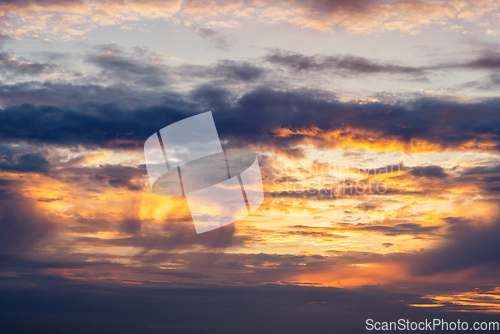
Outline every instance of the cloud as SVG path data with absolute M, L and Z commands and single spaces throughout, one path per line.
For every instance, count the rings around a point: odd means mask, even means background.
M 54 82 L 46 81 L 42 83 L 35 81 L 30 81 L 12 84 L 7 84 L 0 86 L 0 95 L 4 106 L 25 104 L 25 103 L 37 105 L 49 105 L 66 108 L 81 108 L 85 105 L 88 109 L 93 103 L 104 104 L 109 103 L 122 108 L 128 108 L 161 103 L 163 99 L 158 93 L 140 89 L 142 90 L 132 88 L 122 85 L 109 86 L 101 85 L 105 78 L 101 78 L 101 82 L 98 84 L 89 83 L 79 84 L 76 82 L 72 84 L 61 82 Z M 169 96 L 169 99 L 176 99 L 177 94 L 165 92 L 164 94 Z M 131 82 L 136 82 L 135 77 Z M 139 80 L 142 78 L 139 73 Z
M 299 53 L 287 52 L 276 50 L 264 57 L 269 62 L 276 65 L 280 65 L 290 69 L 296 72 L 327 72 L 345 76 L 350 75 L 383 73 L 407 75 L 405 77 L 422 80 L 424 73 L 424 69 L 420 68 L 381 63 L 366 58 L 349 55 L 341 56 L 328 56 L 324 55 L 306 56 Z
M 99 26 L 121 25 L 127 21 L 137 21 L 143 19 L 161 19 L 179 21 L 178 17 L 185 17 L 203 24 L 236 27 L 235 19 L 243 15 L 248 18 L 255 18 L 267 24 L 285 22 L 302 27 L 328 32 L 341 28 L 352 33 L 372 33 L 398 31 L 413 34 L 430 25 L 440 25 L 457 21 L 468 22 L 483 22 L 489 20 L 486 14 L 496 11 L 499 7 L 498 2 L 492 0 L 476 1 L 468 0 L 446 1 L 370 1 L 366 0 L 348 1 L 301 0 L 289 1 L 273 1 L 265 3 L 252 1 L 245 2 L 238 0 L 221 2 L 209 0 L 184 0 L 160 1 L 156 0 L 134 1 L 95 1 L 91 4 L 83 0 L 75 0 L 68 2 L 53 0 L 40 0 L 36 1 L 8 1 L 0 3 L 0 10 L 4 15 L 2 20 L 7 28 L 4 33 L 10 36 L 23 36 L 38 40 L 40 35 L 49 33 L 57 36 L 64 40 L 71 40 L 84 35 Z M 227 48 L 223 37 L 219 36 L 215 40 L 217 47 Z M 194 31 L 203 35 L 202 30 Z M 215 21 L 218 17 L 225 21 Z
M 405 223 L 398 223 L 391 225 L 382 225 L 385 224 L 390 223 L 390 221 L 385 221 L 381 223 L 364 224 L 364 223 L 351 224 L 349 223 L 338 223 L 337 225 L 339 226 L 338 231 L 362 231 L 375 233 L 384 235 L 388 236 L 411 235 L 415 237 L 430 236 L 436 235 L 436 234 L 443 226 L 426 226 L 422 224 L 409 222 Z
M 0 33 L 0 45 L 6 42 L 11 40 L 11 37 L 3 33 Z
M 209 27 L 230 28 L 238 28 L 241 26 L 240 23 L 237 22 L 233 20 L 228 20 L 230 21 L 211 21 L 206 23 L 206 26 Z
M 349 238 L 345 235 L 338 234 L 332 233 L 337 230 L 333 229 L 323 228 L 319 228 L 315 226 L 299 225 L 293 225 L 286 231 L 279 233 L 284 236 L 297 236 L 317 238 L 340 239 Z
M 126 54 L 114 44 L 108 45 L 101 45 L 99 48 L 101 52 L 99 55 L 92 55 L 88 56 L 86 61 L 92 64 L 96 65 L 102 69 L 101 78 L 105 78 L 112 82 L 121 81 L 131 85 L 131 83 L 147 87 L 156 87 L 166 85 L 169 74 L 168 68 L 162 64 L 152 63 L 139 59 L 135 59 Z
M 20 155 L 16 155 L 9 161 L 5 159 L 0 159 L 0 170 L 6 171 L 27 172 L 40 172 L 45 173 L 49 171 L 51 166 L 49 161 L 40 153 L 28 153 Z
M 356 206 L 355 207 L 356 209 L 364 211 L 371 211 L 379 207 L 380 205 L 380 203 L 374 203 L 364 202 L 360 204 L 359 204 Z
M 54 223 L 49 220 L 41 213 L 37 209 L 33 201 L 20 195 L 12 190 L 17 185 L 12 182 L 4 182 L 0 183 L 0 255 L 13 255 L 20 256 L 28 252 L 32 251 L 35 246 L 52 232 L 55 227 Z
M 377 168 L 353 168 L 356 172 L 361 173 L 362 173 L 368 176 L 371 175 L 381 175 L 391 173 L 389 174 L 395 173 L 399 175 L 401 171 L 406 169 L 406 168 L 402 163 L 400 164 L 392 164 Z M 343 154 L 345 155 L 344 156 L 348 157 L 359 153 L 353 153 L 347 152 Z
M 500 53 L 497 53 L 489 51 L 490 52 L 485 52 L 485 54 L 478 58 L 464 64 L 464 67 L 468 67 L 478 69 L 500 69 Z
M 500 74 L 499 74 L 494 73 L 489 75 L 485 78 L 481 80 L 474 81 L 468 82 L 462 85 L 461 86 L 461 87 L 468 88 L 473 88 L 483 90 L 493 90 L 500 86 Z
M 38 143 L 49 142 L 54 144 L 73 145 L 81 144 L 95 146 L 136 147 L 140 145 L 138 139 L 141 141 L 155 131 L 158 124 L 168 124 L 181 119 L 188 114 L 186 110 L 179 105 L 175 108 L 170 109 L 156 108 L 141 111 L 137 110 L 126 116 L 122 110 L 112 105 L 91 105 L 87 106 L 86 110 L 67 110 L 55 107 L 45 106 L 38 107 L 31 105 L 23 105 L 16 107 L 9 107 L 0 114 L 1 122 L 16 123 L 22 126 L 16 129 L 9 127 L 10 135 L 5 133 L 4 138 L 33 141 Z M 122 132 L 126 127 L 128 135 Z M 139 123 L 142 130 L 136 129 Z
M 9 53 L 3 52 L 0 55 L 0 71 L 3 75 L 7 75 L 11 77 L 24 76 L 34 76 L 39 75 L 45 73 L 49 73 L 53 71 L 57 67 L 53 64 L 46 63 L 22 62 L 13 58 Z
M 155 0 L 122 2 L 118 1 L 96 1 L 91 4 L 83 0 L 62 1 L 56 0 L 39 0 L 35 1 L 6 1 L 0 3 L 0 11 L 4 14 L 3 21 L 10 24 L 4 33 L 14 36 L 23 36 L 38 39 L 40 34 L 50 33 L 59 36 L 64 40 L 72 40 L 76 36 L 81 36 L 98 26 L 118 25 L 126 21 L 136 21 L 142 18 L 155 19 L 161 18 L 166 19 L 171 17 L 180 10 L 181 1 L 177 0 L 169 1 L 159 1 Z
M 328 73 L 328 75 L 345 76 L 345 77 L 361 75 L 387 74 L 396 75 L 407 80 L 412 80 L 427 81 L 427 75 L 432 74 L 436 74 L 440 71 L 457 70 L 455 69 L 468 70 L 489 70 L 496 71 L 500 66 L 500 57 L 499 53 L 493 50 L 492 46 L 488 46 L 481 54 L 474 59 L 462 62 L 450 61 L 435 65 L 420 66 L 416 67 L 383 62 L 353 55 L 327 55 L 323 54 L 307 55 L 299 53 L 276 49 L 266 55 L 264 60 L 278 67 L 290 70 L 293 75 L 304 74 L 315 74 Z M 462 85 L 465 87 L 476 87 L 484 89 L 488 89 L 487 85 L 494 86 L 497 82 L 497 73 L 490 74 L 488 83 L 472 82 Z
M 472 71 L 490 69 L 489 83 L 495 84 L 498 55 L 491 51 L 466 62 L 422 67 L 342 54 L 310 55 L 274 50 L 262 57 L 219 61 L 201 66 L 168 63 L 172 56 L 137 47 L 131 53 L 113 43 L 97 47 L 84 56 L 92 70 L 78 78 L 40 83 L 31 78 L 59 71 L 61 60 L 53 58 L 50 63 L 16 58 L 9 52 L 0 54 L 0 71 L 4 76 L 29 76 L 26 82 L 0 85 L 0 213 L 0 267 L 5 275 L 0 275 L 0 321 L 11 332 L 31 329 L 33 320 L 42 319 L 35 331 L 67 332 L 76 327 L 85 332 L 149 332 L 300 332 L 365 332 L 363 325 L 353 329 L 353 322 L 363 324 L 367 317 L 455 317 L 440 312 L 457 306 L 448 305 L 430 311 L 408 306 L 423 301 L 416 291 L 465 290 L 497 282 L 499 222 L 456 218 L 471 206 L 484 216 L 498 214 L 481 208 L 497 202 L 500 192 L 500 170 L 496 156 L 500 148 L 500 102 L 498 98 L 451 99 L 398 97 L 360 100 L 341 98 L 337 92 L 310 88 L 310 82 L 323 73 L 333 78 L 370 75 L 415 80 L 452 68 Z M 351 172 L 354 178 L 387 180 L 391 185 L 385 195 L 333 196 L 320 184 L 317 194 L 266 193 L 266 201 L 258 216 L 197 236 L 184 198 L 160 198 L 150 192 L 142 159 L 143 141 L 163 126 L 211 109 L 224 147 L 247 147 L 263 153 L 273 152 L 294 159 L 307 158 L 307 148 L 324 159 L 333 149 L 351 147 L 361 155 L 356 161 L 377 161 L 376 168 Z M 168 19 L 174 16 L 193 20 L 192 32 L 223 49 L 229 47 L 227 36 L 217 29 L 236 25 L 229 19 L 244 12 L 248 19 L 260 17 L 264 23 L 283 22 L 325 31 L 342 28 L 352 32 L 399 31 L 414 33 L 427 26 L 455 21 L 488 21 L 482 15 L 496 9 L 496 3 L 456 1 L 277 1 L 265 3 L 232 1 L 115 1 L 97 2 L 42 0 L 38 1 L 0 2 L 6 34 L 42 39 L 48 31 L 70 40 L 102 25 L 113 25 L 145 18 Z M 422 165 L 401 167 L 400 176 L 390 172 L 405 153 L 434 152 L 411 157 Z M 263 156 L 264 188 L 269 187 L 271 158 Z M 318 288 L 314 285 L 343 286 L 379 285 L 355 289 Z M 460 313 L 476 321 L 487 317 Z M 439 154 L 439 150 L 457 150 L 458 154 Z M 302 88 L 284 82 L 295 79 Z M 457 217 L 441 219 L 453 210 Z M 483 153 L 474 158 L 467 149 Z M 448 278 L 455 279 L 456 284 L 443 283 Z M 57 317 L 63 310 L 68 317 Z
M 152 251 L 157 254 L 161 251 L 171 251 L 175 250 L 179 251 L 200 248 L 214 252 L 221 252 L 231 247 L 242 247 L 251 240 L 251 237 L 240 235 L 235 235 L 235 228 L 234 224 L 209 232 L 198 235 L 195 231 L 191 218 L 188 216 L 180 219 L 168 218 L 163 224 L 161 233 L 154 229 L 148 228 L 141 220 L 133 219 L 126 219 L 120 222 L 118 229 L 132 235 L 115 238 L 104 238 L 80 236 L 74 241 L 79 244 L 95 247 L 127 247 L 136 249 L 138 253 L 135 257 L 139 259 L 145 256 Z M 217 254 L 206 254 L 200 256 L 198 260 L 212 262 Z M 175 255 L 164 254 L 170 257 Z
M 447 222 L 451 225 L 450 231 L 446 238 L 447 240 L 442 246 L 432 250 L 428 250 L 414 260 L 414 272 L 419 275 L 433 275 L 443 273 L 449 273 L 458 272 L 470 269 L 480 270 L 485 267 L 491 269 L 496 268 L 500 257 L 500 246 L 498 242 L 500 235 L 500 223 L 498 220 L 492 223 L 488 223 L 469 221 L 462 219 L 450 217 Z
M 417 177 L 436 178 L 441 179 L 448 177 L 448 174 L 445 173 L 443 168 L 440 166 L 423 166 L 419 167 L 415 167 L 408 173 L 413 176 Z
M 201 27 L 188 21 L 185 25 L 188 29 L 195 33 L 202 38 L 208 39 L 212 41 L 217 49 L 224 51 L 227 51 L 232 43 L 229 42 L 226 36 L 219 31 L 212 28 L 211 26 Z
M 405 33 L 416 34 L 429 25 L 440 25 L 455 18 L 465 21 L 472 22 L 476 21 L 487 13 L 492 12 L 499 8 L 498 2 L 491 0 L 476 2 L 467 0 L 461 1 L 357 1 L 326 1 L 322 0 L 310 1 L 297 0 L 292 2 L 276 2 L 262 12 L 263 22 L 289 22 L 307 28 L 328 32 L 341 28 L 352 33 L 372 34 L 370 33 L 398 31 Z
M 145 139 L 160 128 L 191 115 L 208 110 L 213 111 L 220 137 L 233 147 L 252 145 L 298 156 L 302 154 L 298 145 L 307 142 L 320 148 L 347 147 L 363 147 L 378 150 L 413 150 L 414 145 L 419 151 L 427 145 L 430 150 L 460 149 L 466 147 L 473 149 L 479 145 L 481 149 L 498 150 L 499 120 L 494 116 L 498 111 L 498 103 L 495 98 L 475 103 L 460 103 L 427 98 L 388 104 L 374 102 L 364 103 L 338 101 L 329 93 L 310 89 L 282 90 L 261 87 L 237 97 L 230 91 L 222 87 L 205 85 L 193 90 L 186 96 L 178 95 L 166 96 L 161 104 L 154 106 L 143 106 L 133 109 L 127 109 L 112 103 L 83 102 L 76 108 L 64 108 L 53 106 L 37 106 L 28 104 L 6 107 L 0 114 L 0 138 L 7 140 L 17 140 L 64 145 L 78 145 L 108 147 L 140 147 Z M 74 87 L 58 86 L 71 92 Z M 138 93 L 132 92 L 129 97 Z M 29 95 L 29 90 L 23 94 Z
M 282 145 L 292 149 L 304 141 L 319 147 L 352 147 L 376 149 L 387 145 L 388 149 L 406 150 L 411 151 L 413 143 L 421 142 L 426 143 L 433 149 L 455 149 L 473 142 L 484 143 L 483 149 L 497 149 L 496 136 L 497 119 L 493 116 L 498 106 L 496 99 L 488 100 L 478 103 L 462 103 L 450 102 L 433 99 L 421 99 L 393 104 L 373 103 L 339 102 L 324 92 L 309 90 L 282 91 L 267 88 L 260 88 L 242 96 L 234 106 L 229 107 L 224 111 L 215 109 L 215 122 L 221 125 L 221 136 L 228 136 L 237 142 L 244 137 L 254 143 L 273 145 L 278 148 Z M 239 133 L 230 133 L 230 123 L 238 125 Z M 364 147 L 369 141 L 374 143 Z M 400 143 L 398 147 L 392 143 Z
M 67 182 L 71 182 L 75 183 L 78 179 L 86 178 L 91 182 L 95 182 L 99 184 L 108 184 L 112 187 L 117 188 L 125 188 L 131 191 L 138 191 L 143 189 L 143 182 L 138 180 L 142 178 L 146 172 L 145 166 L 134 167 L 118 165 L 101 165 L 98 167 L 67 167 L 62 170 L 60 169 L 53 177 Z
M 500 165 L 496 165 L 494 166 L 482 166 L 474 167 L 466 169 L 463 173 L 463 175 L 490 174 L 500 173 Z
M 260 67 L 252 64 L 248 62 L 241 62 L 235 61 L 223 60 L 216 65 L 211 72 L 215 77 L 222 77 L 232 81 L 236 81 L 251 82 L 255 81 L 261 78 L 264 74 L 264 70 Z

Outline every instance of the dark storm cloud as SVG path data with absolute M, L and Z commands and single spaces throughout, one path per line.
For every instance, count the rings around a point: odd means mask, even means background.
M 0 159 L 0 170 L 6 171 L 27 172 L 48 172 L 50 169 L 50 162 L 40 153 L 27 153 L 25 154 L 13 156 L 11 161 L 4 159 Z
M 463 172 L 463 175 L 465 175 L 486 174 L 484 175 L 491 174 L 500 173 L 500 164 L 493 166 L 483 166 L 473 167 L 468 169 Z
M 480 189 L 486 193 L 484 194 L 492 195 L 496 198 L 499 194 L 500 190 L 500 164 L 493 166 L 480 166 L 466 169 L 457 180 L 460 182 L 474 184 Z
M 108 86 L 102 86 L 98 84 L 87 84 L 81 85 L 73 84 L 55 83 L 46 81 L 42 83 L 34 81 L 26 82 L 0 86 L 0 97 L 5 105 L 33 104 L 38 105 L 51 105 L 63 108 L 84 108 L 90 106 L 95 103 L 102 104 L 111 103 L 122 108 L 128 108 L 162 103 L 166 99 L 170 101 L 180 99 L 177 93 L 165 92 L 161 94 L 143 90 L 135 90 L 122 85 Z
M 441 247 L 427 251 L 413 261 L 415 273 L 421 275 L 429 275 L 443 273 L 455 272 L 470 269 L 490 268 L 490 270 L 497 270 L 500 259 L 500 224 L 500 220 L 493 223 L 486 223 L 470 221 L 458 218 L 451 217 L 446 219 L 450 227 L 445 243 Z
M 198 87 L 191 95 L 191 98 L 194 100 L 202 107 L 208 108 L 209 110 L 213 109 L 217 110 L 230 108 L 232 94 L 227 90 L 217 86 L 207 84 Z
M 368 103 L 364 104 L 339 102 L 324 92 L 308 90 L 282 91 L 266 88 L 261 88 L 247 94 L 238 99 L 235 105 L 229 106 L 222 110 L 215 109 L 214 116 L 221 136 L 227 136 L 236 141 L 244 139 L 253 143 L 259 143 L 278 146 L 293 147 L 306 138 L 313 140 L 318 146 L 327 145 L 327 141 L 318 138 L 321 133 L 314 132 L 309 135 L 299 132 L 294 135 L 293 130 L 315 128 L 325 132 L 343 130 L 347 127 L 379 133 L 380 138 L 391 138 L 404 144 L 416 139 L 422 140 L 438 144 L 442 148 L 454 148 L 473 140 L 484 141 L 484 135 L 499 136 L 500 108 L 497 98 L 478 103 L 463 104 L 432 99 L 420 99 L 398 104 Z M 290 135 L 280 138 L 273 137 L 273 130 L 283 128 L 292 130 Z M 362 141 L 363 134 L 355 134 Z M 343 136 L 348 136 L 350 131 L 345 131 Z
M 390 138 L 405 144 L 415 139 L 437 144 L 443 149 L 454 148 L 471 141 L 484 142 L 488 136 L 495 144 L 500 134 L 500 105 L 497 98 L 475 103 L 458 103 L 432 99 L 420 99 L 396 104 L 343 102 L 338 101 L 329 93 L 312 90 L 295 90 L 285 91 L 268 88 L 258 88 L 237 98 L 229 91 L 221 87 L 205 85 L 193 91 L 187 96 L 166 96 L 162 105 L 132 109 L 125 109 L 115 104 L 87 102 L 74 109 L 26 104 L 8 107 L 0 111 L 0 138 L 4 140 L 23 140 L 64 145 L 78 145 L 113 147 L 139 147 L 154 132 L 171 123 L 207 110 L 212 110 L 220 137 L 228 141 L 228 145 L 241 146 L 252 144 L 286 150 L 298 156 L 302 153 L 294 147 L 308 138 L 320 147 L 336 145 L 314 132 L 310 134 L 299 132 L 295 135 L 294 130 L 314 128 L 319 132 L 346 131 L 339 139 L 349 135 L 349 128 L 374 132 L 382 138 Z M 280 129 L 288 129 L 292 132 L 284 137 L 276 136 L 275 131 Z M 363 134 L 357 133 L 358 140 L 363 140 Z
M 214 81 L 218 84 L 225 83 L 229 84 L 242 83 L 249 83 L 256 82 L 260 79 L 264 78 L 267 70 L 251 62 L 245 61 L 222 60 L 210 66 L 192 65 L 181 65 L 172 69 L 172 72 L 176 75 L 182 77 L 185 81 L 203 79 L 211 81 L 211 85 L 214 86 Z
M 23 197 L 13 191 L 10 187 L 14 187 L 15 183 L 11 182 L 4 182 L 0 183 L 0 255 L 7 255 L 12 254 L 19 255 L 31 251 L 44 237 L 48 236 L 54 228 L 54 224 L 40 214 L 31 200 Z
M 129 107 L 159 104 L 166 100 L 170 101 L 184 98 L 173 91 L 165 91 L 163 87 L 180 81 L 190 84 L 199 84 L 204 81 L 213 86 L 224 84 L 232 85 L 240 83 L 253 83 L 263 78 L 267 70 L 259 66 L 256 62 L 244 61 L 221 60 L 213 64 L 204 66 L 183 64 L 175 67 L 164 64 L 167 60 L 164 55 L 160 55 L 146 48 L 133 47 L 133 52 L 129 52 L 115 44 L 99 45 L 93 52 L 85 57 L 85 62 L 94 65 L 101 71 L 96 74 L 91 73 L 84 77 L 79 72 L 71 71 L 61 68 L 67 65 L 53 65 L 54 61 L 64 64 L 60 58 L 67 62 L 72 58 L 69 54 L 51 53 L 43 55 L 51 62 L 43 63 L 24 61 L 12 59 L 12 55 L 5 53 L 0 53 L 0 72 L 10 76 L 19 75 L 35 76 L 57 70 L 74 75 L 76 79 L 72 84 L 66 84 L 62 81 L 49 81 L 41 82 L 32 80 L 18 83 L 0 85 L 0 96 L 4 105 L 13 105 L 25 103 L 46 104 L 63 107 L 76 107 L 89 102 L 113 103 L 122 107 Z M 172 81 L 174 76 L 177 81 Z
M 105 184 L 106 183 L 115 188 L 123 187 L 133 191 L 137 191 L 143 189 L 141 182 L 136 181 L 136 179 L 142 179 L 142 178 L 146 172 L 145 166 L 133 167 L 118 165 L 102 165 L 98 167 L 65 168 L 64 170 L 59 170 L 57 174 L 53 177 L 69 182 L 81 182 L 87 186 L 90 186 L 89 183 Z
M 188 103 L 180 103 L 169 108 L 165 106 L 149 108 L 142 110 L 126 111 L 110 104 L 87 104 L 83 110 L 70 110 L 49 106 L 42 106 L 38 107 L 26 104 L 4 109 L 0 114 L 2 133 L 0 137 L 38 142 L 45 142 L 64 145 L 75 145 L 79 144 L 92 146 L 133 147 L 142 145 L 142 141 L 148 138 L 151 134 L 164 126 L 184 118 L 189 115 Z M 7 130 L 7 122 L 11 125 L 10 130 Z
M 226 78 L 230 80 L 249 82 L 255 81 L 263 76 L 264 70 L 257 66 L 247 62 L 241 62 L 225 60 L 219 62 L 214 68 L 212 72 L 215 77 L 221 77 Z
M 423 166 L 419 167 L 415 167 L 408 173 L 416 177 L 437 178 L 440 179 L 448 177 L 448 175 L 441 166 Z
M 16 143 L 4 143 L 0 144 L 0 159 L 5 159 L 12 162 L 13 156 L 18 155 L 31 152 L 36 151 L 36 147 L 27 145 L 20 145 Z
M 335 70 L 337 74 L 347 75 L 385 73 L 392 74 L 404 74 L 411 77 L 417 76 L 421 80 L 424 73 L 424 69 L 420 68 L 397 65 L 377 62 L 366 58 L 349 55 L 339 56 L 330 56 L 324 55 L 306 56 L 302 54 L 276 50 L 265 57 L 268 62 L 286 67 L 297 72 L 319 72 Z
M 0 138 L 66 145 L 79 145 L 109 147 L 137 147 L 156 130 L 183 118 L 208 110 L 213 110 L 219 133 L 232 146 L 243 146 L 249 144 L 262 145 L 292 156 L 300 157 L 304 154 L 296 146 L 306 139 L 312 139 L 315 145 L 328 147 L 335 144 L 316 135 L 292 131 L 316 127 L 320 132 L 341 131 L 340 139 L 350 136 L 348 128 L 374 132 L 382 137 L 394 139 L 405 144 L 417 139 L 438 144 L 443 149 L 457 147 L 469 141 L 483 142 L 485 137 L 497 138 L 500 121 L 497 100 L 487 100 L 477 103 L 457 103 L 428 99 L 424 99 L 395 103 L 373 103 L 339 102 L 332 93 L 310 89 L 278 90 L 266 86 L 240 93 L 234 83 L 255 83 L 266 77 L 267 69 L 253 62 L 224 60 L 210 66 L 192 66 L 184 65 L 174 68 L 148 60 L 155 55 L 148 50 L 135 48 L 133 55 L 114 44 L 98 46 L 98 54 L 89 55 L 87 60 L 101 69 L 101 78 L 123 83 L 108 87 L 97 85 L 71 85 L 32 82 L 0 86 L 0 96 L 8 107 L 0 112 Z M 267 56 L 268 61 L 300 71 L 323 71 L 329 67 L 356 73 L 421 73 L 420 69 L 389 64 L 380 64 L 366 59 L 347 56 L 307 56 L 278 51 Z M 173 73 L 189 80 L 205 79 L 209 81 L 184 94 L 146 90 L 135 90 L 127 84 L 149 87 L 165 86 Z M 274 131 L 288 128 L 292 133 L 282 137 L 276 136 Z M 362 141 L 362 134 L 355 134 Z

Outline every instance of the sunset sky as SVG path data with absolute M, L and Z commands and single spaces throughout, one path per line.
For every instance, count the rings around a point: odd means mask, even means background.
M 0 333 L 365 333 L 365 319 L 382 321 L 432 319 L 499 321 L 500 307 L 500 0 L 407 1 L 387 0 L 197 1 L 1 0 L 0 13 Z M 265 202 L 252 216 L 213 231 L 197 235 L 185 198 L 154 195 L 148 181 L 142 146 L 148 137 L 168 124 L 211 110 L 223 148 L 245 148 L 257 153 L 264 183 Z M 382 185 L 383 191 L 368 191 L 369 185 Z

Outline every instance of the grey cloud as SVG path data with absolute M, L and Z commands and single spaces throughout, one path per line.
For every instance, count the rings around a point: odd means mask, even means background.
M 471 61 L 464 64 L 463 66 L 466 67 L 474 68 L 479 69 L 500 69 L 500 53 L 490 51 L 486 51 L 483 55 Z
M 485 174 L 487 174 L 500 173 L 500 164 L 497 165 L 493 166 L 485 166 L 473 167 L 468 169 L 463 172 L 463 175 Z
M 108 185 L 115 188 L 126 188 L 132 191 L 139 191 L 144 189 L 144 176 L 146 172 L 145 165 L 141 165 L 137 167 L 124 166 L 120 165 L 106 165 L 108 164 L 95 167 L 66 167 L 62 169 L 58 169 L 57 173 L 52 174 L 52 177 L 65 182 L 79 183 L 83 186 L 89 188 L 98 189 L 98 186 Z
M 366 58 L 349 55 L 339 56 L 330 56 L 324 55 L 306 56 L 302 54 L 283 51 L 276 50 L 265 57 L 268 62 L 286 67 L 292 70 L 299 72 L 303 71 L 310 72 L 314 72 L 331 71 L 336 70 L 339 75 L 346 75 L 369 74 L 379 73 L 398 74 L 404 74 L 410 76 L 410 78 L 422 80 L 425 70 L 422 68 L 410 67 L 378 62 Z
M 489 75 L 481 80 L 478 80 L 465 83 L 460 86 L 460 87 L 467 88 L 473 88 L 483 90 L 490 90 L 495 89 L 500 86 L 500 74 L 499 74 L 494 73 Z
M 399 223 L 391 225 L 386 224 L 390 222 L 383 222 L 380 224 L 368 224 L 358 223 L 353 225 L 348 223 L 338 223 L 339 230 L 343 230 L 347 231 L 351 230 L 356 231 L 356 230 L 363 231 L 372 232 L 389 236 L 412 235 L 416 237 L 425 236 L 431 236 L 436 234 L 443 226 L 425 226 L 419 223 Z
M 230 47 L 232 43 L 228 41 L 227 37 L 219 31 L 213 29 L 209 27 L 199 27 L 194 24 L 188 26 L 189 31 L 190 30 L 201 37 L 201 38 L 208 39 L 213 43 L 216 48 L 222 51 L 227 51 Z
M 12 157 L 12 162 L 5 159 L 0 159 L 0 170 L 8 171 L 25 172 L 48 172 L 51 166 L 50 162 L 40 153 L 27 153 L 20 155 L 16 155 Z
M 414 272 L 420 275 L 430 275 L 442 273 L 449 273 L 469 269 L 478 269 L 484 267 L 492 269 L 497 267 L 500 260 L 500 244 L 498 241 L 500 237 L 500 222 L 489 223 L 475 222 L 451 217 L 447 219 L 448 223 L 451 227 L 444 244 L 439 248 L 426 251 L 414 260 Z
M 362 203 L 355 206 L 356 209 L 364 211 L 371 211 L 381 206 L 381 203 L 365 202 Z
M 158 234 L 156 230 L 152 231 L 142 228 L 140 235 L 136 233 L 142 224 L 138 221 L 134 219 L 126 219 L 119 224 L 120 229 L 136 235 L 118 238 L 108 238 L 104 239 L 93 237 L 79 237 L 75 241 L 87 244 L 118 247 L 137 247 L 143 249 L 138 257 L 145 256 L 150 250 L 161 251 L 182 250 L 197 246 L 210 250 L 221 251 L 229 247 L 243 246 L 252 239 L 251 237 L 240 235 L 235 235 L 235 229 L 234 224 L 228 225 L 213 231 L 206 232 L 200 235 L 196 234 L 191 218 L 184 219 L 173 219 L 167 218 L 162 230 L 167 233 Z
M 15 77 L 20 76 L 34 76 L 39 75 L 43 73 L 47 73 L 51 72 L 55 70 L 56 66 L 55 64 L 47 63 L 42 63 L 26 61 L 22 59 L 21 60 L 15 59 L 10 53 L 2 52 L 0 54 L 0 73 L 8 77 L 13 76 Z
M 130 84 L 132 83 L 148 87 L 158 87 L 168 84 L 169 73 L 168 68 L 164 65 L 146 62 L 142 59 L 134 59 L 113 44 L 109 45 L 104 45 L 100 46 L 101 54 L 88 56 L 86 61 L 100 67 L 103 71 L 101 74 L 109 80 L 119 80 Z
M 43 238 L 48 236 L 54 230 L 55 225 L 41 214 L 36 208 L 31 200 L 23 197 L 14 192 L 9 188 L 14 186 L 13 182 L 2 183 L 0 187 L 7 187 L 3 196 L 0 190 L 0 255 L 19 255 L 31 251 Z
M 255 81 L 263 76 L 264 70 L 257 66 L 247 62 L 241 62 L 224 60 L 219 62 L 215 67 L 212 72 L 216 77 L 223 77 L 228 79 L 237 81 L 250 82 Z
M 419 177 L 436 178 L 441 179 L 448 177 L 448 175 L 441 166 L 421 166 L 419 167 L 413 167 L 411 171 L 408 173 L 412 175 L 412 176 Z

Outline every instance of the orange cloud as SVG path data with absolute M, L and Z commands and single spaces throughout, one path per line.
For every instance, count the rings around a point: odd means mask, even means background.
M 392 3 L 361 1 L 331 4 L 321 1 L 306 1 L 298 0 L 290 2 L 274 1 L 267 2 L 255 1 L 174 0 L 162 1 L 156 0 L 134 1 L 117 0 L 113 1 L 92 1 L 79 0 L 68 2 L 53 0 L 43 0 L 35 2 L 12 2 L 0 4 L 1 24 L 5 33 L 15 36 L 25 36 L 37 39 L 41 33 L 60 34 L 63 39 L 70 40 L 76 36 L 81 36 L 98 26 L 117 25 L 129 21 L 135 21 L 143 19 L 172 19 L 176 22 L 180 22 L 179 18 L 189 18 L 196 21 L 204 21 L 208 19 L 212 23 L 214 18 L 223 17 L 229 21 L 231 27 L 237 27 L 240 23 L 234 20 L 241 17 L 254 18 L 265 23 L 287 22 L 305 28 L 328 32 L 341 28 L 351 33 L 360 33 L 364 34 L 395 31 L 413 34 L 418 33 L 423 28 L 430 25 L 447 26 L 453 18 L 484 25 L 489 20 L 485 15 L 499 10 L 500 4 L 497 0 L 412 1 L 400 1 Z
M 332 131 L 325 131 L 315 127 L 294 129 L 286 128 L 277 128 L 272 131 L 277 138 L 297 138 L 297 145 L 302 144 L 310 144 L 321 149 L 333 149 L 350 148 L 363 150 L 364 149 L 371 150 L 377 152 L 387 152 L 396 151 L 409 153 L 447 151 L 464 151 L 462 150 L 474 151 L 497 150 L 497 144 L 492 135 L 480 135 L 478 139 L 474 139 L 468 142 L 455 146 L 446 146 L 420 139 L 413 139 L 406 141 L 394 136 L 389 136 L 385 133 L 348 127 Z M 281 153 L 277 146 L 274 152 Z M 284 156 L 288 156 L 287 152 L 282 152 Z

